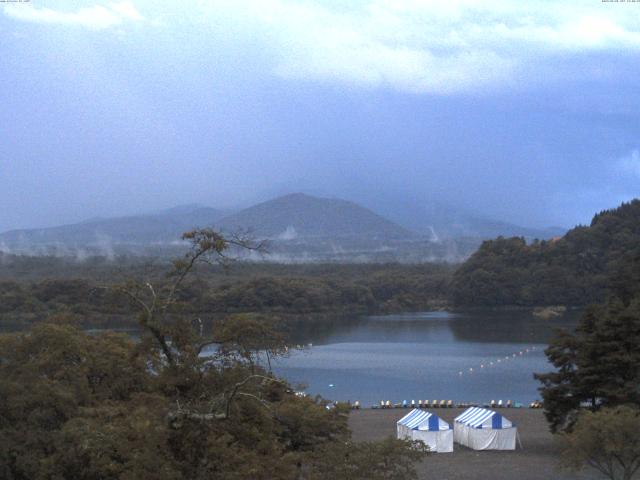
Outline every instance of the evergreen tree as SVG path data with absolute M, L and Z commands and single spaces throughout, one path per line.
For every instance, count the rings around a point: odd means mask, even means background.
M 451 285 L 451 298 L 456 305 L 492 306 L 501 305 L 585 305 L 606 301 L 610 288 L 616 289 L 621 299 L 629 298 L 640 283 L 640 199 L 635 200 L 595 215 L 589 226 L 579 226 L 567 232 L 564 237 L 543 241 L 534 241 L 528 244 L 523 238 L 499 238 L 485 242 L 455 273 Z
M 534 375 L 543 385 L 540 390 L 544 400 L 545 413 L 553 431 L 571 429 L 581 406 L 586 406 L 594 412 L 600 408 L 627 404 L 640 405 L 640 311 L 640 294 L 626 301 L 614 296 L 606 305 L 592 307 L 585 313 L 575 333 L 560 331 L 545 352 L 551 363 L 556 367 L 557 371 Z

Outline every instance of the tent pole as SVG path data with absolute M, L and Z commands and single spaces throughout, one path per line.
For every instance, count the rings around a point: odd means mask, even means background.
M 518 442 L 519 445 L 521 450 L 523 449 L 523 448 L 520 437 L 519 432 L 520 431 L 516 430 L 516 435 Z

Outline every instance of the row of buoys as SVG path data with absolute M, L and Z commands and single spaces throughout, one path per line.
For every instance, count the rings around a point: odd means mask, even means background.
M 536 346 L 532 346 L 506 356 L 498 358 L 495 360 L 490 360 L 490 361 L 481 363 L 478 367 L 469 367 L 468 369 L 459 371 L 457 376 L 462 376 L 466 373 L 468 375 L 473 374 L 473 373 L 484 369 L 489 368 L 527 354 L 536 350 Z
M 405 399 L 402 403 L 393 403 L 389 400 L 385 401 L 381 400 L 379 405 L 374 405 L 371 407 L 375 409 L 412 408 L 466 408 L 480 405 L 476 403 L 455 403 L 451 400 L 434 400 L 430 403 L 428 400 L 415 402 L 415 399 L 408 403 Z M 521 403 L 508 400 L 504 403 L 501 399 L 497 401 L 493 400 L 490 403 L 482 405 L 485 407 L 496 408 L 520 408 L 524 407 Z M 537 400 L 529 404 L 529 408 L 542 408 L 543 404 Z M 356 401 L 352 406 L 353 409 L 361 409 L 360 402 Z
M 412 402 L 407 402 L 405 399 L 402 403 L 392 404 L 389 400 L 385 401 L 381 400 L 378 408 L 422 408 L 453 408 L 454 404 L 452 400 L 434 400 L 431 402 L 428 400 L 420 400 L 416 403 L 415 399 L 410 401 Z

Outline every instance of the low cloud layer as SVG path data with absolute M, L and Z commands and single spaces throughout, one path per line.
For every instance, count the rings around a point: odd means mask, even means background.
M 159 12 L 170 25 L 176 18 L 203 34 L 259 42 L 261 51 L 272 61 L 272 73 L 285 78 L 355 86 L 391 88 L 402 92 L 447 94 L 458 93 L 480 93 L 506 87 L 519 88 L 534 78 L 543 79 L 608 74 L 603 71 L 548 68 L 543 67 L 546 60 L 579 54 L 615 52 L 619 55 L 637 55 L 640 51 L 640 8 L 634 5 L 586 1 L 503 2 L 499 1 L 443 0 L 374 0 L 367 2 L 350 2 L 274 0 L 216 0 L 157 7 L 155 2 L 139 1 L 135 4 L 129 1 L 105 3 L 77 9 L 40 7 L 29 4 L 8 4 L 3 9 L 7 16 L 22 21 L 84 27 L 94 30 L 105 30 L 143 21 Z
M 636 54 L 640 51 L 640 9 L 631 6 L 605 5 L 594 2 L 547 2 L 399 1 L 377 0 L 356 3 L 349 7 L 325 2 L 296 2 L 285 0 L 233 0 L 200 7 L 213 19 L 225 18 L 227 25 L 237 25 L 236 34 L 261 35 L 277 61 L 273 72 L 284 77 L 324 82 L 337 82 L 365 86 L 384 86 L 407 92 L 448 94 L 456 92 L 472 92 L 492 87 L 514 86 L 547 58 L 584 53 L 615 51 Z M 582 73 L 568 71 L 561 72 L 569 76 Z
M 0 4 L 0 73 L 2 80 L 0 123 L 11 127 L 0 131 L 0 230 L 75 222 L 91 217 L 135 214 L 191 202 L 231 209 L 294 191 L 352 199 L 389 216 L 415 208 L 437 212 L 440 204 L 450 204 L 494 218 L 524 225 L 568 225 L 588 221 L 593 212 L 639 195 L 640 97 L 637 70 L 640 53 L 640 3 L 585 0 L 521 2 L 453 0 L 354 0 L 195 0 L 188 2 L 144 0 L 70 2 L 62 0 Z
M 103 5 L 99 4 L 89 7 L 84 7 L 73 10 L 67 10 L 38 7 L 28 3 L 7 4 L 4 8 L 5 14 L 14 19 L 34 23 L 83 27 L 93 30 L 102 30 L 120 26 L 129 22 L 142 22 L 144 18 L 134 5 L 128 1 L 107 3 Z

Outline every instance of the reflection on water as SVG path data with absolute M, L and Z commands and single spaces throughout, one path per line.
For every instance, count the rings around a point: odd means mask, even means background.
M 556 328 L 575 328 L 581 311 L 567 311 L 562 319 L 547 320 L 536 318 L 528 311 L 482 311 L 465 312 L 428 312 L 354 318 L 339 316 L 302 319 L 290 328 L 292 343 L 313 344 L 311 348 L 293 352 L 290 357 L 279 359 L 273 363 L 276 373 L 294 383 L 306 384 L 308 393 L 334 400 L 358 400 L 364 405 L 378 404 L 380 400 L 449 400 L 480 403 L 501 399 L 528 403 L 539 397 L 537 390 L 539 385 L 533 378 L 533 372 L 545 372 L 551 368 L 543 352 Z M 138 337 L 138 329 L 119 329 L 134 337 Z M 103 329 L 94 329 L 89 333 L 99 333 Z M 108 325 L 113 330 L 118 325 Z
M 539 385 L 532 377 L 533 373 L 547 371 L 550 367 L 543 352 L 555 328 L 574 328 L 581 312 L 568 312 L 564 318 L 550 321 L 533 317 L 530 312 L 512 311 L 477 312 L 435 312 L 369 317 L 350 322 L 344 322 L 331 331 L 325 331 L 315 340 L 306 338 L 315 344 L 310 350 L 295 353 L 277 362 L 276 372 L 293 382 L 307 384 L 307 392 L 335 400 L 359 400 L 364 406 L 376 403 L 383 399 L 395 402 L 414 399 L 452 399 L 456 401 L 481 402 L 500 399 L 528 403 L 538 397 L 537 389 Z

